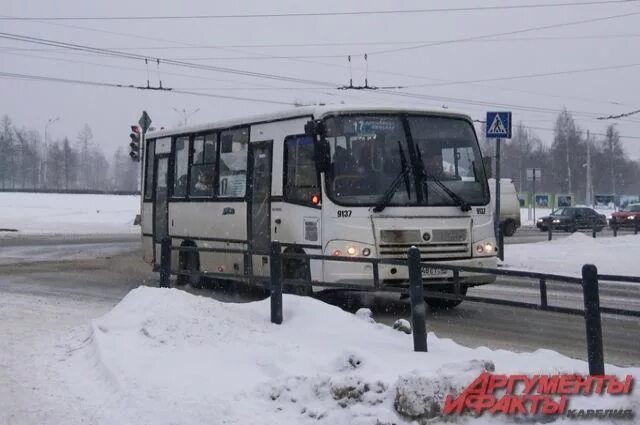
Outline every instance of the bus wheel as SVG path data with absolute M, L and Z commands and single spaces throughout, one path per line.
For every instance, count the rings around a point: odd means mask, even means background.
M 285 279 L 304 280 L 310 282 L 310 272 L 307 262 L 300 260 L 290 260 L 285 263 L 283 274 Z M 313 292 L 311 284 L 295 284 L 293 285 L 284 285 L 284 292 L 302 296 L 311 296 Z
M 179 270 L 182 271 L 192 273 L 198 273 L 200 270 L 200 265 L 198 253 L 186 252 L 184 253 L 180 253 L 179 262 Z M 195 276 L 191 274 L 178 274 L 176 281 L 176 285 L 182 286 L 188 284 L 195 288 L 201 288 L 203 280 L 201 276 Z
M 513 236 L 516 230 L 516 224 L 514 220 L 507 220 L 503 225 L 503 235 L 507 237 L 509 237 Z
M 439 298 L 425 297 L 425 301 L 431 308 L 436 309 L 440 309 L 445 310 L 454 308 L 461 304 L 463 300 L 454 300 Z M 426 289 L 431 292 L 437 292 L 449 294 L 454 295 L 454 288 L 452 285 L 448 285 L 445 287 L 439 287 L 431 288 L 427 287 Z M 461 284 L 460 289 L 460 295 L 465 296 L 467 292 L 467 286 Z

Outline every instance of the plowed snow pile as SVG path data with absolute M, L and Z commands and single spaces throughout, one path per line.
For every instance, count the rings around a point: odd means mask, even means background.
M 594 239 L 589 235 L 581 233 L 575 233 L 570 236 L 555 240 L 536 243 L 505 245 L 505 266 L 516 269 L 570 275 L 580 275 L 582 266 L 586 264 L 595 264 L 600 274 L 612 274 L 636 276 L 640 276 L 640 235 L 628 235 L 616 237 L 602 237 Z
M 269 300 L 245 304 L 228 304 L 176 290 L 141 287 L 134 290 L 109 313 L 93 322 L 89 334 L 76 336 L 55 363 L 67 387 L 56 390 L 67 398 L 57 402 L 83 406 L 82 410 L 92 412 L 89 423 L 118 424 L 286 424 L 313 423 L 336 424 L 391 424 L 420 423 L 428 417 L 437 416 L 444 397 L 465 387 L 485 370 L 501 373 L 587 373 L 586 364 L 547 350 L 519 354 L 482 348 L 468 349 L 429 333 L 429 353 L 413 353 L 411 336 L 373 322 L 366 314 L 353 315 L 314 299 L 284 296 L 284 323 L 280 326 L 269 323 Z M 571 399 L 571 408 L 627 406 L 633 401 L 638 407 L 638 400 L 627 397 Z M 494 423 L 508 418 L 485 416 L 478 418 L 468 416 L 448 418 L 453 422 Z M 638 376 L 639 370 L 608 367 L 608 373 L 632 373 Z

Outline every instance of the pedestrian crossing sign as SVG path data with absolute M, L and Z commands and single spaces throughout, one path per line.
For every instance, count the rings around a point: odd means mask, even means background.
M 487 112 L 486 119 L 486 138 L 502 138 L 511 139 L 511 112 Z

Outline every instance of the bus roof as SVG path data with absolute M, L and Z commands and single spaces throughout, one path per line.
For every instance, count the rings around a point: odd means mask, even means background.
M 461 118 L 471 121 L 471 118 L 467 114 L 441 109 L 431 109 L 406 106 L 402 107 L 396 106 L 366 105 L 324 105 L 320 106 L 310 106 L 298 107 L 276 112 L 265 114 L 249 116 L 177 128 L 156 130 L 147 134 L 147 138 L 155 138 L 186 134 L 203 132 L 213 129 L 221 129 L 244 125 L 269 122 L 299 117 L 311 117 L 318 119 L 329 114 L 368 112 L 379 113 L 424 113 L 432 115 L 436 115 Z

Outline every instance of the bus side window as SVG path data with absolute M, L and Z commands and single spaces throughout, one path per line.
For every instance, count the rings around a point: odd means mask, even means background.
M 194 139 L 193 146 L 193 156 L 190 175 L 190 180 L 189 197 L 204 197 L 208 198 L 213 196 L 214 181 L 215 175 L 216 150 L 217 142 L 217 134 L 214 133 L 203 136 L 199 136 Z
M 309 136 L 289 136 L 285 139 L 284 152 L 285 167 L 284 172 L 284 200 L 288 201 L 307 204 L 312 204 L 311 200 L 314 195 L 318 196 L 320 193 L 318 181 L 318 176 L 315 161 L 313 139 Z
M 153 190 L 154 169 L 155 161 L 154 162 L 155 155 L 155 140 L 149 140 L 147 144 L 146 156 L 145 161 L 145 175 L 144 200 L 152 200 Z
M 186 196 L 187 192 L 188 165 L 189 155 L 189 137 L 180 137 L 176 139 L 175 146 L 175 166 L 174 171 L 173 194 L 173 198 L 182 198 Z
M 246 178 L 248 145 L 249 141 L 249 133 L 248 128 L 241 128 L 232 130 L 225 131 L 220 134 L 220 157 L 219 168 L 218 197 L 244 197 L 246 192 Z

